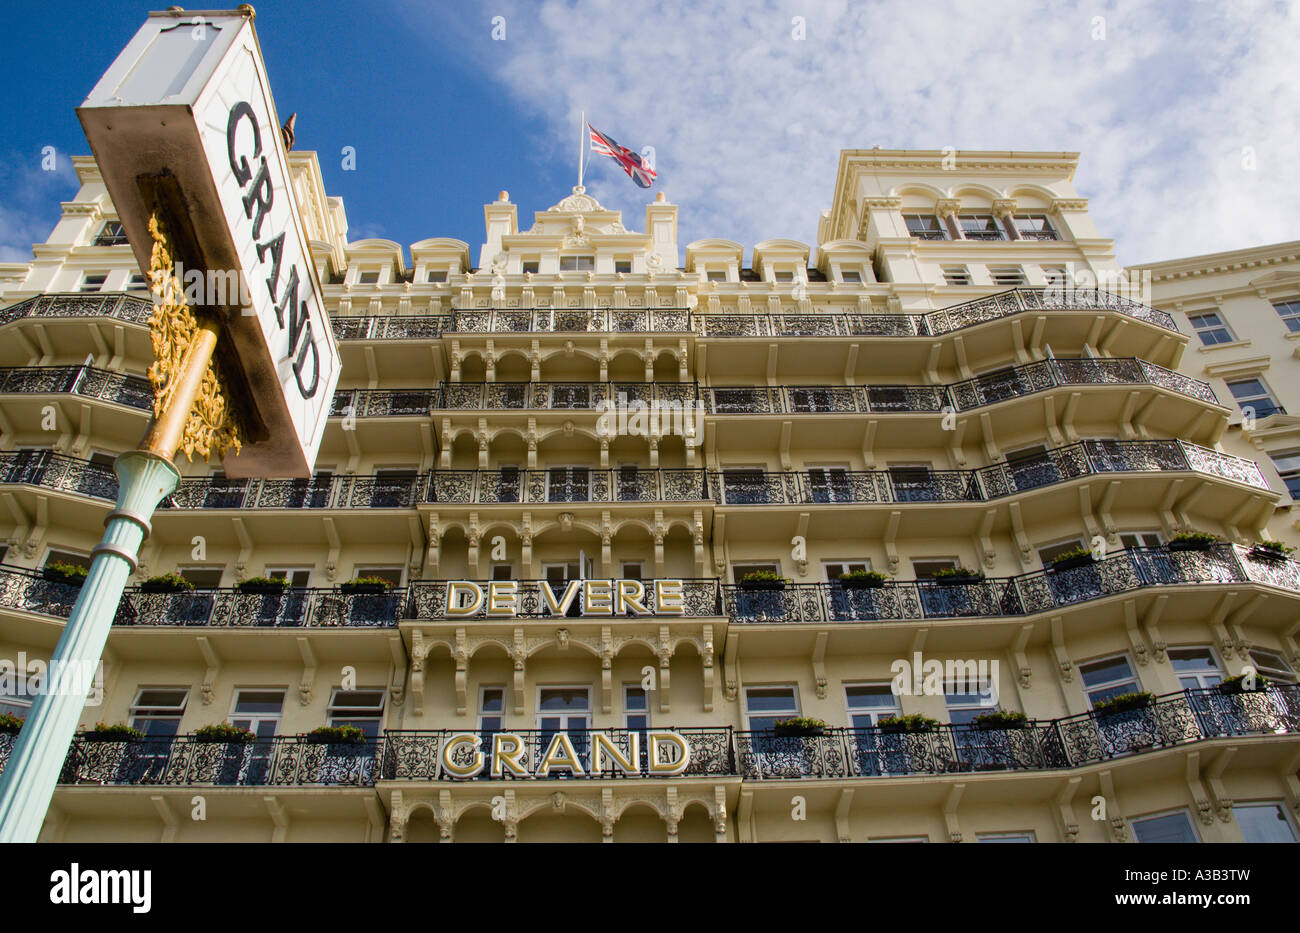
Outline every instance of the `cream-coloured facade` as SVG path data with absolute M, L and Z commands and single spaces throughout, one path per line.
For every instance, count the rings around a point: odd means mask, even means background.
M 1258 310 L 1300 280 L 1289 245 L 1152 265 L 1150 297 L 1074 286 L 1121 272 L 1072 182 L 1076 153 L 844 151 L 815 247 L 789 240 L 677 242 L 677 207 L 657 195 L 638 233 L 580 189 L 524 220 L 505 192 L 486 207 L 483 245 L 435 237 L 404 248 L 386 240 L 349 241 L 342 201 L 326 195 L 314 153 L 290 155 L 345 368 L 313 480 L 227 481 L 199 463 L 155 517 L 134 582 L 177 571 L 197 587 L 177 594 L 128 589 L 104 657 L 102 698 L 82 723 L 131 723 L 151 737 L 127 742 L 76 738 L 41 839 L 201 841 L 1225 841 L 1297 838 L 1300 701 L 1295 683 L 1300 566 L 1252 547 L 1266 538 L 1297 542 L 1284 481 L 1267 455 L 1300 446 L 1291 415 L 1269 414 L 1246 428 L 1221 379 L 1264 370 L 1278 402 L 1298 412 L 1285 323 Z M 116 495 L 111 458 L 139 442 L 149 410 L 149 302 L 92 159 L 75 161 L 82 188 L 31 263 L 0 265 L 0 539 L 0 658 L 48 658 L 77 590 L 42 570 L 48 563 L 85 561 Z M 518 581 L 515 615 L 447 601 L 454 581 Z M 1221 307 L 1238 340 L 1202 353 L 1184 315 Z M 685 768 L 653 773 L 647 753 L 657 731 L 681 736 L 690 752 Z M 259 735 L 254 743 L 203 743 L 195 730 L 228 720 Z M 1266 692 L 1229 693 L 1216 686 L 1250 664 L 1276 683 Z M 313 728 L 358 723 L 369 737 L 359 745 L 312 743 Z M 1154 695 L 1149 705 L 1103 715 L 1092 704 L 1133 691 Z M 598 598 L 609 580 L 641 601 L 616 613 Z M 1166 546 L 1189 530 L 1221 539 L 1200 551 Z M 567 610 L 547 608 L 578 577 L 583 591 Z M 343 584 L 383 576 L 393 587 L 361 594 Z M 482 773 L 463 777 L 475 745 L 488 752 Z M 287 586 L 253 593 L 239 583 L 266 576 Z M 493 777 L 493 745 L 519 770 Z M 976 719 L 1001 709 L 1027 722 Z M 1079 546 L 1096 555 L 1052 564 Z

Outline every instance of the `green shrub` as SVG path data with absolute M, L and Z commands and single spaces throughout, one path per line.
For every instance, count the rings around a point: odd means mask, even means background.
M 318 744 L 360 744 L 365 742 L 366 738 L 364 733 L 360 728 L 350 725 L 340 726 L 322 726 L 312 730 L 306 734 L 306 739 L 309 743 Z
M 819 733 L 826 728 L 826 723 L 821 719 L 802 717 L 793 717 L 777 720 L 774 724 L 774 731 L 779 735 L 810 735 Z
M 979 728 L 987 729 L 1010 728 L 1024 727 L 1029 722 L 1024 712 L 997 710 L 975 716 L 972 720 L 972 724 Z
M 0 713 L 0 734 L 15 734 L 19 732 L 23 724 L 24 720 L 9 713 Z
M 775 572 L 763 570 L 765 571 L 754 571 L 747 574 L 739 581 L 743 584 L 756 583 L 789 583 L 788 579 Z
M 1253 674 L 1254 682 L 1253 690 L 1248 690 L 1245 686 L 1247 675 L 1241 674 L 1226 678 L 1217 686 L 1221 693 L 1236 693 L 1265 691 L 1271 686 L 1271 682 L 1260 673 Z
M 1098 702 L 1093 707 L 1094 712 L 1099 715 L 1107 715 L 1139 709 L 1152 705 L 1155 696 L 1149 692 L 1142 691 L 1118 695 Z
M 1171 538 L 1169 543 L 1188 544 L 1195 544 L 1212 545 L 1218 543 L 1220 539 L 1215 535 L 1203 532 L 1184 532 L 1175 535 Z
M 1079 558 L 1085 558 L 1096 559 L 1091 549 L 1081 546 L 1053 557 L 1049 563 L 1055 565 Z
M 87 730 L 86 735 L 95 739 L 125 741 L 141 739 L 145 738 L 145 733 L 138 729 L 124 723 L 109 724 L 101 722 L 96 724 L 93 729 Z
M 284 589 L 287 585 L 287 581 L 282 579 L 275 579 L 264 577 L 251 577 L 237 584 L 236 588 L 240 591 L 265 588 L 276 589 Z
M 179 574 L 174 572 L 170 572 L 149 578 L 141 583 L 141 590 L 148 592 L 180 592 L 194 590 L 194 585 Z
M 235 726 L 227 722 L 222 722 L 201 727 L 193 732 L 195 739 L 200 742 L 212 743 L 225 742 L 251 742 L 256 740 L 256 735 L 250 731 Z
M 914 733 L 934 731 L 939 725 L 939 721 L 918 713 L 913 714 L 889 716 L 878 721 L 877 728 L 883 732 L 905 732 Z

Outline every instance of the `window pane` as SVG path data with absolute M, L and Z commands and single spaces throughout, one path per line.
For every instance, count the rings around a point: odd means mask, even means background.
M 1271 803 L 1270 804 L 1240 805 L 1233 807 L 1233 814 L 1246 842 L 1259 843 L 1297 843 L 1297 835 L 1281 804 Z
M 1126 658 L 1122 657 L 1115 657 L 1080 665 L 1079 669 L 1085 685 L 1092 686 L 1132 677 L 1132 670 Z
M 1184 811 L 1140 820 L 1133 820 L 1133 827 L 1138 843 L 1191 843 L 1198 842 L 1188 816 Z
M 747 710 L 754 712 L 788 711 L 795 709 L 794 688 L 755 688 L 746 691 L 746 702 Z

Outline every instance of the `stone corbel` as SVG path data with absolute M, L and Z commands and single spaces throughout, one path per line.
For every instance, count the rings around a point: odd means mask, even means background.
M 211 705 L 214 698 L 214 686 L 222 666 L 222 661 L 207 636 L 197 636 L 196 644 L 206 666 L 203 680 L 201 684 L 201 694 L 203 706 Z
M 1150 662 L 1149 649 L 1144 639 L 1139 631 L 1135 598 L 1128 598 L 1123 601 L 1123 605 L 1126 633 L 1139 666 L 1147 666 Z
M 1031 688 L 1032 669 L 1028 661 L 1026 650 L 1029 640 L 1032 635 L 1034 627 L 1032 623 L 1022 625 L 1013 642 L 1011 653 L 1017 667 L 1017 677 L 1020 687 L 1027 690 Z
M 693 513 L 693 521 L 692 528 L 695 563 L 695 571 L 697 578 L 703 578 L 705 574 L 705 558 L 703 510 L 697 509 Z
M 966 785 L 962 783 L 956 783 L 950 788 L 943 806 L 943 814 L 949 834 L 949 838 L 952 843 L 960 843 L 964 838 L 958 821 L 957 810 Z
M 1044 314 L 1033 317 L 1033 327 L 1026 347 L 1035 359 L 1043 359 L 1044 336 L 1047 322 L 1047 318 Z
M 960 334 L 956 334 L 953 338 L 953 347 L 958 371 L 962 380 L 974 379 L 974 374 L 969 365 L 964 340 L 964 336 Z
M 429 513 L 426 537 L 426 543 L 424 564 L 430 576 L 436 577 L 439 571 L 440 559 L 440 534 L 438 513 Z
M 796 536 L 801 537 L 806 541 L 807 530 L 810 522 L 810 513 L 806 512 L 800 512 L 798 516 L 796 524 Z M 803 551 L 804 557 L 793 560 L 801 577 L 807 577 L 809 563 L 805 546 Z
M 357 437 L 357 430 L 343 430 L 342 434 L 348 451 L 348 456 L 344 463 L 343 473 L 349 475 L 355 474 L 359 466 L 362 453 Z M 355 403 L 348 417 L 353 418 L 355 414 Z
M 424 642 L 424 636 L 422 630 L 416 628 L 412 633 L 412 644 L 410 662 L 410 671 L 408 681 L 414 715 L 419 716 L 423 714 L 424 708 L 424 667 L 428 650 Z
M 792 429 L 792 421 L 786 420 L 781 422 L 778 450 L 782 471 L 791 471 L 790 444 Z
M 1224 625 L 1224 621 L 1228 614 L 1229 607 L 1238 594 L 1234 591 L 1229 591 L 1221 596 L 1210 617 L 1207 624 L 1218 642 L 1219 649 L 1225 658 L 1233 656 L 1235 650 L 1235 644 Z
M 1121 543 L 1112 514 L 1113 503 L 1121 487 L 1121 481 L 1113 480 L 1106 483 L 1095 512 L 1106 540 L 1108 547 L 1117 549 Z
M 1286 654 L 1293 667 L 1300 667 L 1300 644 L 1297 644 L 1296 636 L 1300 631 L 1300 620 L 1296 620 L 1281 635 L 1281 641 Z
M 1139 433 L 1132 422 L 1141 395 L 1141 391 L 1133 390 L 1126 394 L 1125 399 L 1118 422 L 1125 439 L 1135 439 L 1139 437 Z
M 496 377 L 495 366 L 497 359 L 495 352 L 495 341 L 489 338 L 485 343 L 485 349 L 483 356 L 485 367 L 485 381 L 489 383 L 496 383 Z
M 439 800 L 435 815 L 439 828 L 440 843 L 450 843 L 454 841 L 454 835 L 456 820 L 452 800 L 452 792 L 448 789 L 440 789 L 439 794 Z
M 943 381 L 940 375 L 938 368 L 944 346 L 942 342 L 935 342 L 930 345 L 928 357 L 923 369 L 930 385 L 942 385 Z
M 296 641 L 303 667 L 298 689 L 300 704 L 305 707 L 311 705 L 313 698 L 313 689 L 317 668 L 317 661 L 308 636 L 298 636 Z
M 702 633 L 701 646 L 703 687 L 702 698 L 702 711 L 707 712 L 713 711 L 713 698 L 715 687 L 715 654 L 714 631 L 712 623 L 707 623 L 702 626 Z
M 276 796 L 263 796 L 263 803 L 274 827 L 271 840 L 272 843 L 285 843 L 290 820 L 287 808 L 280 801 Z
M 341 542 L 333 518 L 324 515 L 322 522 L 326 538 L 330 546 L 327 553 L 325 567 L 327 579 L 332 582 L 336 579 L 338 569 L 337 564 L 341 548 Z
M 969 424 L 969 419 L 955 420 L 957 416 L 953 415 L 954 421 L 953 429 L 948 432 L 950 438 L 949 443 L 950 456 L 955 469 L 962 469 L 966 467 L 967 461 L 963 445 L 966 431 Z
M 163 824 L 163 829 L 159 841 L 165 843 L 174 842 L 179 827 L 179 819 L 164 795 L 151 795 L 150 800 L 160 820 Z M 40 841 L 54 841 L 46 839 Z
M 856 366 L 861 346 L 857 343 L 852 343 L 847 347 L 846 360 L 846 364 L 844 370 L 844 384 L 847 386 L 852 386 L 856 384 Z
M 1232 822 L 1234 800 L 1227 792 L 1222 780 L 1223 773 L 1238 750 L 1237 746 L 1229 746 L 1221 751 L 1207 767 L 1204 776 L 1209 789 L 1215 812 L 1221 822 Z
M 1232 610 L 1225 622 L 1225 627 L 1233 639 L 1233 643 L 1238 656 L 1242 660 L 1248 662 L 1252 660 L 1250 655 L 1251 641 L 1244 633 L 1242 627 L 1262 602 L 1264 598 L 1262 593 L 1254 593 L 1248 597 L 1244 604 Z
M 1199 751 L 1189 751 L 1185 755 L 1184 778 L 1196 807 L 1197 812 L 1203 824 L 1207 826 L 1213 825 L 1215 817 L 1214 808 L 1206 789 L 1200 778 Z
M 714 572 L 724 578 L 728 568 L 728 563 L 725 557 L 725 533 L 726 517 L 725 513 L 714 513 L 714 532 L 712 538 L 713 548 Z
M 677 843 L 679 825 L 682 815 L 682 805 L 679 801 L 678 788 L 674 785 L 670 785 L 665 788 L 665 802 L 663 814 L 666 825 L 667 843 Z
M 900 558 L 896 545 L 897 534 L 902 514 L 900 510 L 891 510 L 882 539 L 889 565 L 890 574 L 896 574 L 899 568 Z
M 864 469 L 870 471 L 876 469 L 876 463 L 874 455 L 874 442 L 879 423 L 877 419 L 870 419 L 865 423 L 862 444 L 862 451 L 864 462 Z
M 1018 557 L 1023 569 L 1027 570 L 1031 568 L 1034 558 L 1031 544 L 1026 534 L 1021 513 L 1021 506 L 1019 502 L 1010 502 L 1007 507 L 1014 538 L 1018 549 Z
M 1011 347 L 1017 363 L 1024 365 L 1032 362 L 1032 358 L 1026 350 L 1024 336 L 1022 319 L 1013 316 L 1010 321 Z
M 997 512 L 995 508 L 986 510 L 977 536 L 985 568 L 990 570 L 995 567 L 997 554 L 991 535 Z
M 721 783 L 714 786 L 714 799 L 713 816 L 715 836 L 715 842 L 722 843 L 726 842 L 726 833 L 728 813 L 726 803 L 726 788 Z
M 737 700 L 739 683 L 738 664 L 740 633 L 732 626 L 727 632 L 725 650 L 723 655 L 724 667 L 724 695 L 727 700 L 733 702 Z
M 1082 777 L 1076 776 L 1067 778 L 1060 791 L 1056 794 L 1055 802 L 1062 832 L 1063 841 L 1072 843 L 1077 841 L 1079 833 L 1079 828 L 1072 804 L 1081 784 Z
M 403 804 L 403 794 L 401 790 L 393 790 L 390 795 L 389 840 L 393 843 L 404 843 L 406 840 L 409 815 Z
M 1118 801 L 1114 789 L 1112 771 L 1103 769 L 1098 775 L 1104 801 L 1106 805 L 1106 813 L 1113 840 L 1120 843 L 1128 843 L 1130 836 L 1129 827 L 1118 805 Z
M 1079 435 L 1075 426 L 1075 421 L 1083 393 L 1071 392 L 1067 396 L 1060 420 L 1061 434 L 1053 436 L 1056 444 L 1075 443 L 1079 441 Z M 1049 412 L 1054 409 L 1054 405 L 1048 408 Z M 1056 439 L 1059 435 L 1063 440 Z
M 490 450 L 491 432 L 486 418 L 478 418 L 478 430 L 474 433 L 478 444 L 478 470 L 488 470 L 490 462 Z
M 408 580 L 416 578 L 424 553 L 424 537 L 418 515 L 410 515 L 408 519 L 408 533 L 411 545 L 408 557 Z
M 829 635 L 828 631 L 823 630 L 816 633 L 811 659 L 811 664 L 817 698 L 825 700 L 826 696 L 828 683 L 825 666 L 825 656 Z
M 1162 531 L 1166 540 L 1184 530 L 1173 510 L 1179 495 L 1186 481 L 1180 478 L 1171 481 L 1168 488 L 1158 504 L 1157 510 L 1162 524 Z
M 253 554 L 253 541 L 246 528 L 242 519 L 238 517 L 231 517 L 232 527 L 240 544 L 240 549 L 236 557 L 235 564 L 236 579 L 241 582 L 248 576 L 248 566 Z
M 1158 622 L 1168 602 L 1168 594 L 1161 594 L 1156 597 L 1141 623 L 1147 634 L 1152 646 L 1154 660 L 1158 663 L 1167 663 L 1167 645 L 1158 628 Z
M 615 807 L 613 788 L 606 787 L 601 789 L 598 821 L 601 826 L 603 843 L 614 843 L 614 827 L 618 817 Z M 676 842 L 676 825 L 674 821 L 669 831 L 669 842 Z M 670 800 L 675 799 L 675 788 L 667 788 Z
M 24 553 L 27 557 L 32 558 L 45 541 L 49 526 L 49 496 L 39 493 L 34 496 L 35 500 L 35 517 L 30 530 L 22 546 Z
M 852 843 L 849 818 L 855 789 L 846 787 L 841 789 L 835 811 L 835 819 L 838 843 Z
M 509 653 L 513 666 L 513 685 L 514 715 L 520 716 L 524 714 L 525 704 L 526 676 L 526 665 L 527 655 L 525 647 L 524 628 L 516 627 L 513 633 L 513 638 Z
M 450 418 L 443 418 L 441 426 L 441 449 L 439 457 L 441 469 L 451 470 L 454 435 Z
M 1066 683 L 1073 682 L 1074 665 L 1067 651 L 1063 636 L 1063 625 L 1061 616 L 1053 616 L 1050 620 L 1053 653 L 1057 662 L 1061 680 Z
M 484 576 L 482 572 L 480 547 L 481 533 L 478 522 L 480 517 L 476 511 L 470 513 L 466 529 L 467 547 L 467 559 L 470 570 L 474 577 L 480 579 Z
M 393 706 L 400 706 L 404 701 L 404 694 L 408 668 L 410 664 L 402 637 L 398 633 L 390 632 L 388 641 L 392 663 L 392 673 L 389 684 L 389 698 Z
M 1087 485 L 1082 485 L 1078 487 L 1079 495 L 1079 514 L 1089 539 L 1102 536 L 1102 530 L 1093 513 L 1091 487 Z
M 684 383 L 688 381 L 689 373 L 689 358 L 686 340 L 683 338 L 679 340 L 678 349 L 679 377 L 679 381 Z M 704 371 L 702 367 L 700 371 Z
M 601 650 L 600 654 L 601 668 L 601 702 L 602 712 L 607 715 L 611 714 L 613 709 L 613 694 L 612 663 L 614 656 L 614 649 L 612 635 L 612 628 L 608 626 L 601 626 Z
M 984 411 L 979 414 L 982 436 L 982 440 L 986 455 L 991 463 L 999 463 L 1003 461 L 1004 457 L 995 440 L 991 417 L 988 412 Z
M 1244 522 L 1260 510 L 1260 500 L 1256 497 L 1250 496 L 1227 518 L 1225 525 L 1232 539 L 1239 544 L 1249 544 L 1254 536 L 1243 534 L 1242 529 Z M 1273 506 L 1269 503 L 1270 514 Z
M 671 713 L 670 695 L 671 659 L 674 653 L 674 649 L 668 625 L 661 625 L 659 631 L 658 646 L 655 653 L 658 660 L 659 671 L 658 678 L 659 711 L 663 713 Z
M 425 421 L 418 424 L 422 454 L 418 469 L 420 473 L 424 473 L 432 469 L 436 456 L 436 450 L 431 421 Z
M 654 371 L 655 351 L 654 342 L 652 338 L 647 337 L 644 342 L 644 349 L 642 355 L 644 367 L 644 382 L 649 383 L 654 382 Z
M 455 667 L 454 680 L 453 684 L 456 697 L 457 715 L 464 716 L 468 714 L 467 691 L 467 669 L 469 657 L 467 645 L 467 630 L 463 627 L 456 627 L 452 652 L 452 657 Z M 516 644 L 522 641 L 520 630 L 516 630 Z

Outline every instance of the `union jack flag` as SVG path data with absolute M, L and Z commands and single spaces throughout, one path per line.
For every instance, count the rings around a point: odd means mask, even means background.
M 616 160 L 637 185 L 643 188 L 649 188 L 657 177 L 657 173 L 651 164 L 638 154 L 622 146 L 610 137 L 597 131 L 588 122 L 592 151 L 596 153 L 606 155 Z

